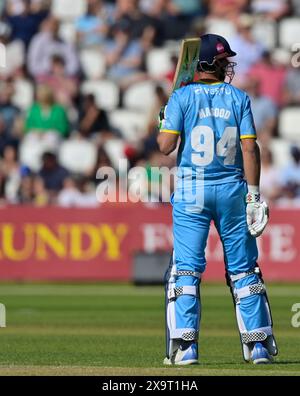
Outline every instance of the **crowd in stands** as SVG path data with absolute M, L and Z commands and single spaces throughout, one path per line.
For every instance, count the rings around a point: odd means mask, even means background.
M 300 53 L 300 0 L 62 0 L 0 0 L 0 201 L 2 206 L 9 204 L 52 205 L 89 207 L 98 206 L 95 190 L 101 181 L 96 176 L 99 167 L 114 166 L 119 174 L 118 159 L 127 159 L 128 167 L 141 166 L 146 169 L 148 181 L 159 183 L 160 178 L 149 171 L 152 166 L 175 167 L 176 160 L 174 155 L 168 158 L 159 153 L 156 142 L 158 113 L 169 97 L 176 66 L 181 38 L 198 36 L 206 32 L 222 34 L 229 40 L 232 48 L 238 54 L 235 59 L 238 64 L 233 84 L 247 91 L 250 96 L 261 150 L 262 164 L 261 190 L 264 197 L 272 204 L 284 207 L 300 206 Z

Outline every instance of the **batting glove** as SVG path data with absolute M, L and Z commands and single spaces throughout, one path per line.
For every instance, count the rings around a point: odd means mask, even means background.
M 246 196 L 246 202 L 247 206 L 246 208 L 248 229 L 251 235 L 256 238 L 262 234 L 268 222 L 269 218 L 269 210 L 268 205 L 264 202 L 260 202 L 260 193 L 257 187 L 254 192 L 250 190 Z

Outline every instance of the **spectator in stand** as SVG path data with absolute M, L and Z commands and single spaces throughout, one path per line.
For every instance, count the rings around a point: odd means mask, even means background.
M 197 12 L 190 14 L 191 11 L 195 5 L 195 1 L 193 0 L 184 1 L 178 0 L 154 0 L 141 0 L 140 6 L 144 13 L 151 17 L 157 33 L 155 41 L 156 41 L 156 45 L 161 45 L 166 40 L 179 40 L 185 36 L 188 32 L 193 19 L 199 15 L 199 7 L 200 9 L 199 0 L 196 0 L 197 6 Z
M 253 114 L 258 138 L 260 141 L 269 142 L 274 135 L 277 119 L 277 115 L 278 111 L 276 106 L 273 101 L 269 98 L 260 94 L 260 81 L 256 80 L 252 78 L 246 79 L 245 89 L 249 96 L 250 96 L 252 109 Z
M 264 48 L 262 44 L 254 39 L 252 32 L 253 20 L 251 15 L 244 14 L 239 17 L 237 24 L 237 35 L 231 39 L 231 46 L 237 54 L 235 61 L 237 62 L 235 84 L 243 84 L 245 80 L 246 75 L 249 71 L 252 65 L 256 64 L 261 59 L 264 52 Z
M 279 182 L 280 178 L 280 172 L 278 168 L 274 165 L 272 152 L 266 147 L 262 147 L 261 152 L 261 167 L 260 190 L 263 198 L 268 202 L 274 202 L 280 195 L 281 191 L 281 187 Z
M 277 21 L 287 15 L 290 11 L 290 6 L 289 1 L 285 0 L 252 0 L 251 3 L 251 9 L 254 14 L 258 14 L 263 16 L 264 18 Z
M 51 68 L 50 73 L 43 76 L 37 77 L 37 82 L 44 84 L 50 87 L 53 93 L 55 102 L 67 108 L 72 107 L 78 92 L 78 81 L 76 77 L 72 76 L 68 76 L 66 73 L 66 67 L 64 58 L 59 55 L 54 55 L 52 58 Z
M 18 138 L 17 140 L 14 136 L 7 132 L 7 127 L 4 120 L 2 116 L 0 114 L 0 156 L 3 156 L 6 146 L 11 145 L 12 145 L 16 147 L 18 146 Z
M 77 35 L 77 44 L 83 48 L 89 46 L 98 46 L 104 44 L 109 29 L 107 17 L 108 18 L 104 2 L 101 0 L 88 0 L 87 9 L 87 13 L 83 16 L 78 19 L 75 24 Z
M 79 128 L 81 135 L 87 138 L 91 137 L 95 137 L 95 135 L 101 134 L 101 139 L 107 139 L 113 137 L 114 135 L 111 129 L 106 111 L 98 107 L 94 95 L 90 94 L 82 97 L 82 107 L 79 116 Z
M 297 67 L 291 67 L 288 69 L 284 83 L 284 101 L 285 105 L 300 105 L 300 68 L 299 66 Z
M 299 17 L 300 15 L 300 1 L 298 0 L 291 0 L 292 8 L 293 13 L 294 15 Z
M 16 118 L 20 115 L 21 111 L 18 107 L 14 105 L 12 100 L 14 93 L 14 85 L 13 80 L 8 80 L 0 83 L 0 115 L 3 120 L 5 124 L 6 133 L 11 136 L 14 123 Z
M 2 191 L 4 191 L 4 196 L 8 203 L 17 203 L 18 199 L 18 192 L 20 187 L 21 179 L 21 168 L 17 156 L 17 151 L 15 146 L 9 145 L 5 147 L 3 154 L 3 158 L 0 162 L 0 173 L 1 175 L 0 179 L 4 185 L 1 188 Z
M 52 152 L 45 152 L 42 157 L 42 167 L 38 175 L 43 181 L 46 189 L 50 196 L 51 202 L 55 197 L 56 195 L 63 187 L 65 179 L 69 177 L 69 172 L 64 168 L 58 164 L 56 155 Z
M 282 171 L 281 180 L 281 184 L 283 188 L 287 188 L 290 186 L 295 186 L 296 195 L 300 198 L 300 148 L 297 146 L 292 146 L 291 149 L 291 154 L 293 162 L 287 165 Z
M 162 86 L 157 85 L 155 89 L 155 102 L 153 106 L 150 110 L 148 115 L 147 130 L 147 134 L 143 141 L 143 156 L 146 157 L 150 154 L 149 153 L 155 150 L 158 150 L 157 140 L 158 126 L 158 115 L 162 107 L 165 106 L 168 101 L 168 97 Z
M 88 176 L 91 182 L 97 184 L 104 180 L 100 180 L 96 178 L 98 170 L 105 167 L 113 168 L 113 166 L 108 154 L 104 148 L 105 147 L 99 147 L 97 155 L 97 159 L 96 164 L 94 168 L 90 174 Z
M 108 69 L 107 76 L 115 81 L 120 85 L 121 89 L 125 89 L 130 85 L 134 83 L 145 79 L 145 74 L 142 70 L 142 62 L 144 53 L 141 40 L 131 40 L 130 31 L 130 26 L 127 21 L 123 20 L 112 28 L 112 39 L 106 44 L 106 58 Z
M 38 85 L 37 88 L 36 101 L 31 107 L 28 112 L 25 125 L 25 129 L 26 133 L 35 132 L 40 134 L 44 134 L 48 132 L 54 133 L 60 137 L 63 138 L 67 136 L 69 131 L 69 124 L 67 115 L 65 109 L 60 105 L 54 102 L 53 91 L 46 85 Z
M 0 22 L 0 45 L 1 43 L 0 52 L 0 79 L 6 79 L 12 77 L 17 70 L 21 68 L 25 61 L 25 48 L 23 42 L 19 40 L 11 40 L 11 29 L 9 25 L 5 22 Z M 5 64 L 2 63 L 5 62 Z
M 35 177 L 33 180 L 33 202 L 34 206 L 39 207 L 43 207 L 47 206 L 50 202 L 50 198 L 45 186 L 44 180 L 40 177 Z
M 27 48 L 32 38 L 38 31 L 41 23 L 46 18 L 48 14 L 48 10 L 41 10 L 37 12 L 33 12 L 31 6 L 32 0 L 22 0 L 23 9 L 21 13 L 17 15 L 8 15 L 6 19 L 12 30 L 11 39 L 14 40 L 21 40 Z
M 33 189 L 34 178 L 33 175 L 28 172 L 23 174 L 21 180 L 19 189 L 18 194 L 18 203 L 23 204 L 21 205 L 27 204 L 31 204 L 33 200 L 34 196 Z
M 191 20 L 196 17 L 202 14 L 203 8 L 203 0 L 173 0 L 172 2 L 180 15 L 185 17 Z
M 28 69 L 32 76 L 36 78 L 42 76 L 51 72 L 52 60 L 54 55 L 58 55 L 64 59 L 65 63 L 66 75 L 71 76 L 76 76 L 79 71 L 79 62 L 78 55 L 74 46 L 70 43 L 63 40 L 59 37 L 59 21 L 53 17 L 49 17 L 42 23 L 40 32 L 34 36 L 29 47 L 28 54 Z
M 59 192 L 57 199 L 57 204 L 62 207 L 74 207 L 78 206 L 78 203 L 81 197 L 81 193 L 77 187 L 75 179 L 71 177 L 67 177 L 64 181 L 63 189 Z
M 286 74 L 287 73 L 285 65 L 278 64 L 273 61 L 270 53 L 267 50 L 263 55 L 261 61 L 253 65 L 249 71 L 248 75 L 253 78 L 259 81 L 260 87 L 260 94 L 264 96 L 268 97 L 280 108 L 284 103 L 284 97 L 283 93 L 285 88 Z
M 245 11 L 248 4 L 248 0 L 208 0 L 208 3 L 209 17 L 214 17 L 224 19 L 230 19 L 234 21 L 236 20 L 243 11 Z

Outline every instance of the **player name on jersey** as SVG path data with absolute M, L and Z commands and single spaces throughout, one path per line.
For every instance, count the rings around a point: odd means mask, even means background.
M 226 120 L 230 118 L 231 113 L 230 111 L 223 108 L 211 108 L 205 107 L 207 108 L 203 108 L 199 111 L 199 115 L 200 119 L 211 117 L 220 118 L 226 119 Z

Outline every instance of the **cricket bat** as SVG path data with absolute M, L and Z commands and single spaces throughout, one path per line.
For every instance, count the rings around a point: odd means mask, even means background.
M 188 84 L 193 81 L 196 70 L 200 52 L 201 44 L 201 38 L 189 38 L 182 41 L 178 61 L 174 78 L 173 83 L 172 92 L 177 89 Z

